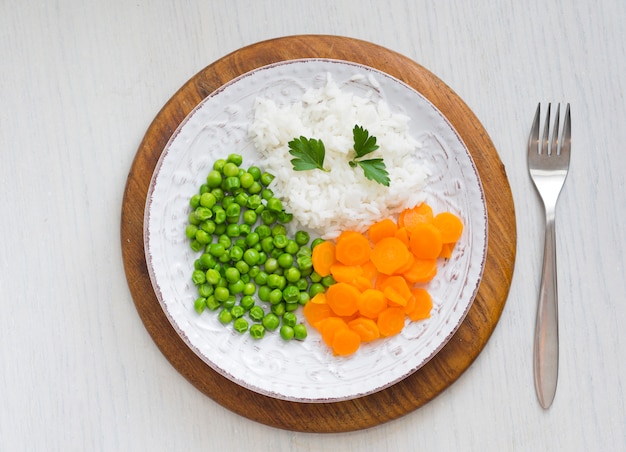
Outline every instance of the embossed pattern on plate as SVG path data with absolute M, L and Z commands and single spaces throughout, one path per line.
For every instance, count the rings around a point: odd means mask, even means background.
M 449 122 L 431 103 L 414 90 L 396 79 L 374 69 L 348 62 L 318 59 L 289 61 L 261 68 L 237 78 L 206 98 L 183 122 L 166 147 L 154 172 L 146 205 L 144 240 L 150 277 L 161 306 L 175 329 L 192 350 L 212 368 L 244 387 L 272 397 L 301 402 L 323 402 L 344 400 L 362 396 L 388 387 L 418 369 L 440 350 L 463 320 L 475 296 L 482 274 L 486 252 L 487 230 L 486 208 L 480 181 L 469 152 Z M 188 199 L 199 187 L 215 159 L 232 152 L 242 153 L 247 166 L 259 159 L 248 137 L 248 128 L 252 119 L 254 99 L 259 96 L 269 97 L 280 103 L 296 102 L 307 88 L 323 86 L 329 72 L 338 85 L 361 96 L 369 95 L 384 99 L 394 111 L 409 116 L 411 133 L 425 145 L 417 152 L 432 167 L 425 196 L 436 211 L 449 210 L 461 216 L 466 227 L 452 258 L 443 265 L 435 279 L 428 285 L 435 305 L 430 320 L 408 324 L 400 335 L 363 346 L 350 358 L 335 358 L 311 327 L 306 341 L 285 343 L 277 334 L 269 334 L 260 342 L 222 326 L 212 314 L 197 315 L 192 306 L 197 292 L 189 278 L 196 255 L 189 249 L 184 233 L 188 209 Z M 366 76 L 355 82 L 353 77 L 358 74 Z

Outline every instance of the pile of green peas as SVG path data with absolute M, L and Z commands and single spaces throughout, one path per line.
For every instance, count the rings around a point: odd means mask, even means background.
M 255 339 L 263 338 L 266 332 L 279 330 L 281 338 L 303 340 L 307 335 L 306 326 L 299 321 L 295 312 L 311 298 L 334 283 L 331 276 L 323 278 L 313 270 L 312 250 L 322 239 L 311 240 L 309 233 L 299 230 L 291 238 L 285 225 L 292 220 L 292 215 L 285 211 L 281 201 L 268 186 L 275 177 L 255 166 L 242 169 L 243 157 L 238 154 L 229 154 L 227 159 L 217 159 L 198 192 L 192 196 L 189 202 L 191 208 L 185 232 L 192 250 L 200 255 L 195 261 L 191 279 L 199 294 L 194 303 L 194 308 L 200 315 L 206 310 L 217 312 L 218 320 L 225 325 L 231 325 L 239 333 L 248 333 Z

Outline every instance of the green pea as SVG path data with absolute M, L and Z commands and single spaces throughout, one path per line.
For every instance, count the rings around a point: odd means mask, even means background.
M 254 278 L 254 282 L 259 286 L 263 286 L 267 284 L 267 280 L 269 276 L 267 272 L 265 271 L 259 271 L 259 272 Z
M 204 272 L 200 270 L 194 270 L 192 274 L 192 280 L 195 285 L 199 285 L 205 283 L 206 281 L 206 277 Z
M 223 324 L 225 325 L 231 322 L 232 320 L 232 316 L 229 310 L 228 309 L 224 309 L 222 310 L 221 310 L 218 316 L 218 320 Z
M 267 201 L 270 199 L 274 197 L 274 193 L 271 189 L 267 188 L 266 188 L 262 190 L 261 194 L 261 198 Z
M 227 235 L 232 238 L 237 237 L 240 235 L 240 230 L 239 225 L 235 224 L 229 224 L 226 229 L 226 235 Z
M 286 325 L 282 325 L 280 329 L 280 335 L 283 339 L 288 341 L 293 339 L 295 334 L 294 329 L 290 326 Z
M 301 273 L 299 269 L 295 267 L 290 267 L 288 268 L 287 268 L 284 275 L 288 282 L 295 283 L 301 280 Z M 279 258 L 279 266 L 280 264 L 280 256 Z M 292 261 L 293 263 L 293 259 L 292 257 Z
M 225 252 L 225 248 L 223 244 L 219 243 L 211 243 L 208 248 L 209 253 L 213 256 L 218 257 L 222 256 Z
M 226 159 L 218 159 L 214 162 L 213 167 L 213 169 L 221 172 L 223 169 L 226 163 Z
M 246 282 L 242 291 L 242 292 L 245 296 L 249 296 L 253 295 L 256 291 L 257 288 L 255 284 L 251 282 Z
M 232 317 L 236 319 L 242 317 L 245 312 L 245 309 L 239 305 L 234 305 L 230 310 Z
M 302 271 L 314 268 L 313 267 L 312 257 L 310 256 L 300 256 L 296 258 L 296 262 L 301 271 Z
M 204 245 L 205 245 L 209 244 L 212 238 L 210 234 L 209 234 L 205 231 L 201 229 L 199 229 L 196 233 L 195 239 L 200 243 Z
M 286 312 L 282 317 L 282 322 L 283 324 L 288 326 L 293 327 L 297 324 L 297 319 L 296 315 L 292 312 Z
M 222 189 L 218 186 L 211 190 L 211 192 L 215 197 L 217 201 L 217 202 L 221 202 L 224 199 L 225 195 Z
M 287 312 L 286 306 L 286 302 L 281 302 L 271 305 L 270 312 L 271 312 L 280 318 Z
M 201 196 L 198 192 L 197 194 L 192 195 L 189 202 L 192 209 L 193 209 L 197 208 L 200 204 L 200 200 Z
M 239 175 L 239 169 L 237 165 L 232 162 L 228 162 L 222 167 L 222 172 L 226 178 L 231 177 L 235 177 Z
M 311 249 L 313 249 L 319 244 L 325 241 L 325 240 L 321 238 L 317 238 L 313 240 L 311 244 Z
M 254 181 L 248 189 L 248 191 L 251 195 L 253 194 L 255 195 L 261 193 L 262 189 L 263 189 L 262 185 L 258 181 Z
M 206 207 L 200 206 L 194 210 L 194 212 L 196 217 L 200 222 L 208 219 L 212 217 L 213 213 L 211 209 Z
M 207 185 L 211 188 L 215 188 L 220 186 L 222 182 L 222 176 L 220 172 L 216 170 L 212 170 L 208 173 L 207 177 L 206 182 L 207 180 Z M 212 191 L 211 194 L 215 195 Z
M 261 241 L 258 233 L 256 232 L 250 232 L 246 235 L 245 240 L 245 242 L 248 247 L 252 247 Z
M 298 302 L 299 304 L 303 306 L 307 304 L 310 299 L 311 298 L 308 292 L 301 290 L 300 293 L 300 298 Z
M 275 212 L 279 212 L 283 211 L 283 206 L 281 200 L 275 197 L 270 197 L 267 201 L 266 207 L 270 210 Z
M 254 306 L 250 309 L 249 314 L 250 318 L 255 321 L 260 321 L 264 318 L 265 314 L 263 309 L 259 306 Z
M 190 242 L 190 247 L 194 252 L 198 252 L 202 250 L 203 249 L 205 245 L 202 244 L 195 239 Z
M 274 238 L 272 237 L 266 237 L 260 241 L 262 250 L 266 252 L 267 253 L 271 253 L 274 248 Z
M 260 177 L 260 181 L 263 185 L 267 186 L 273 181 L 274 177 L 272 174 L 265 172 L 263 173 L 262 173 Z
M 320 283 L 312 283 L 309 289 L 309 294 L 312 299 L 316 294 L 325 292 L 325 287 Z
M 284 248 L 285 252 L 291 254 L 291 255 L 295 255 L 299 249 L 299 246 L 295 240 L 288 239 L 286 246 Z
M 248 248 L 243 254 L 243 260 L 249 265 L 254 265 L 258 264 L 260 256 L 259 257 L 259 252 L 257 251 L 253 248 Z
M 253 296 L 249 295 L 245 295 L 241 298 L 240 302 L 240 306 L 245 309 L 243 310 L 249 311 L 255 304 L 255 300 Z
M 271 227 L 271 235 L 274 237 L 281 235 L 287 236 L 287 230 L 285 226 L 281 224 L 277 224 Z
M 291 312 L 295 311 L 300 307 L 299 303 L 285 303 L 286 309 L 287 312 Z
M 329 275 L 327 276 L 322 278 L 322 285 L 327 288 L 336 283 L 336 282 L 332 276 L 333 275 Z
M 245 223 L 239 225 L 240 233 L 242 236 L 246 236 L 251 233 L 251 228 L 249 224 L 245 224 Z
M 226 220 L 226 216 L 227 218 L 226 212 L 224 209 L 220 208 L 215 212 L 214 217 L 214 221 L 216 225 L 223 224 Z
M 248 273 L 250 269 L 250 267 L 244 260 L 240 260 L 235 263 L 235 268 L 239 271 L 242 276 L 242 277 Z
M 264 266 L 265 270 L 269 273 L 274 273 L 278 268 L 279 267 L 277 259 L 273 258 L 268 258 L 265 263 Z
M 229 310 L 235 306 L 236 302 L 236 297 L 233 295 L 229 295 L 229 296 L 226 301 L 225 300 L 222 304 L 222 307 Z
M 232 153 L 227 156 L 227 162 L 231 162 L 237 166 L 239 166 L 242 164 L 243 158 L 240 154 Z
M 210 295 L 206 300 L 206 305 L 209 310 L 214 311 L 221 307 L 221 303 L 216 299 L 214 295 Z
M 307 245 L 310 239 L 310 234 L 305 231 L 300 230 L 296 232 L 295 236 L 295 240 L 298 245 L 301 246 Z
M 220 279 L 220 275 L 218 271 L 214 269 L 210 269 L 206 271 L 206 278 L 207 282 L 213 285 L 217 285 L 218 284 Z
M 246 189 L 250 187 L 254 182 L 255 181 L 253 175 L 248 172 L 244 172 L 239 178 L 241 187 Z
M 225 287 L 216 287 L 214 291 L 214 295 L 215 297 L 218 301 L 223 303 L 223 302 L 227 301 L 230 294 L 229 290 Z
M 273 223 L 275 222 L 277 217 L 275 212 L 274 212 L 267 210 L 263 210 L 260 214 L 261 220 L 264 224 L 268 225 Z
M 258 288 L 258 296 L 260 300 L 264 302 L 268 302 L 269 301 L 269 297 L 272 290 L 268 285 L 263 285 Z
M 237 269 L 233 267 L 230 267 L 225 270 L 224 275 L 224 276 L 228 282 L 232 283 L 238 281 L 240 278 L 240 273 Z
M 226 209 L 226 216 L 229 217 L 239 217 L 241 211 L 241 207 L 240 205 L 236 203 L 231 203 Z
M 249 325 L 248 321 L 245 318 L 241 317 L 240 318 L 236 318 L 236 319 L 233 324 L 233 328 L 238 332 L 243 334 L 244 333 L 248 330 Z
M 271 236 L 271 229 L 268 225 L 264 224 L 262 224 L 256 227 L 254 232 L 258 232 L 259 237 L 262 241 L 263 239 Z
M 213 294 L 213 286 L 210 285 L 205 283 L 198 286 L 198 294 L 202 297 L 206 298 Z
M 230 284 L 228 287 L 230 293 L 233 294 L 239 294 L 243 292 L 245 285 L 245 284 L 242 279 Z
M 208 184 L 203 184 L 200 186 L 199 193 L 201 195 L 205 193 L 210 191 L 210 186 L 209 188 Z
M 273 331 L 277 329 L 280 323 L 279 317 L 270 312 L 263 317 L 262 323 L 264 327 L 268 330 Z
M 207 208 L 211 208 L 215 205 L 217 200 L 213 194 L 209 192 L 205 192 L 207 193 L 202 194 L 199 201 L 200 205 Z
M 273 237 L 273 244 L 275 248 L 279 248 L 282 249 L 286 247 L 288 242 L 286 235 L 280 234 Z
M 206 298 L 204 297 L 199 297 L 201 298 L 197 298 L 194 302 L 194 308 L 198 314 L 202 314 L 202 313 L 206 308 Z
M 243 215 L 243 221 L 245 224 L 252 225 L 256 223 L 258 215 L 257 214 L 254 210 L 246 210 Z
M 265 333 L 265 329 L 263 325 L 261 324 L 255 324 L 250 327 L 250 334 L 253 338 L 258 339 L 260 339 L 264 337 Z
M 254 181 L 256 181 L 260 180 L 261 175 L 261 171 L 259 167 L 255 166 L 252 166 L 248 168 L 247 172 L 253 177 Z
M 199 226 L 201 229 L 209 234 L 213 234 L 215 230 L 216 226 L 214 222 L 210 220 L 206 220 L 202 222 Z
M 296 303 L 299 301 L 300 297 L 300 292 L 297 287 L 293 286 L 294 285 L 290 285 L 286 287 L 285 288 L 282 293 L 282 297 L 286 303 Z
M 287 253 L 283 253 L 279 255 L 277 259 L 278 265 L 284 269 L 289 269 L 293 264 L 294 260 L 292 255 Z
M 233 246 L 230 250 L 229 257 L 234 261 L 239 261 L 243 258 L 244 252 L 239 246 Z
M 283 209 L 282 211 L 278 212 L 277 213 L 277 220 L 281 223 L 288 223 L 292 221 L 293 219 L 293 214 L 285 212 Z
M 228 191 L 233 191 L 237 189 L 241 186 L 240 178 L 236 176 L 230 176 L 232 177 L 227 177 L 225 181 L 224 182 L 224 188 Z
M 197 226 L 198 225 L 203 221 L 197 217 L 195 210 L 191 212 L 190 212 L 188 216 L 188 222 L 193 225 Z
M 271 289 L 279 288 L 281 279 L 281 276 L 277 274 L 273 273 L 269 275 L 267 279 L 267 283 L 268 287 L 273 288 Z
M 298 324 L 293 327 L 294 331 L 294 335 L 295 339 L 300 340 L 304 340 L 307 336 L 308 335 L 306 327 L 304 324 L 300 323 L 301 324 Z
M 186 226 L 185 234 L 188 239 L 194 239 L 195 237 L 196 232 L 198 231 L 198 227 L 197 226 L 193 224 L 190 224 Z

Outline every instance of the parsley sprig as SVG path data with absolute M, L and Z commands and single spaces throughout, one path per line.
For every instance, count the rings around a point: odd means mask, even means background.
M 319 169 L 328 172 L 323 166 L 325 155 L 325 147 L 322 141 L 313 138 L 309 139 L 302 136 L 293 140 L 288 143 L 290 154 L 295 157 L 291 162 L 295 171 L 300 171 L 314 169 Z
M 366 178 L 386 186 L 390 186 L 390 179 L 384 162 L 382 158 L 367 159 L 361 159 L 379 148 L 376 142 L 376 137 L 370 136 L 368 131 L 361 126 L 355 125 L 353 130 L 353 134 L 355 157 L 347 163 L 353 168 L 361 167 Z M 321 140 L 301 136 L 292 140 L 288 144 L 290 154 L 294 157 L 291 161 L 294 171 L 300 171 L 318 169 L 328 172 L 324 167 L 325 147 Z
M 370 136 L 368 131 L 362 127 L 355 125 L 353 133 L 355 157 L 349 161 L 349 165 L 354 168 L 360 166 L 363 170 L 366 178 L 374 181 L 386 186 L 390 186 L 390 179 L 384 162 L 382 158 L 378 158 L 363 160 L 358 160 L 380 148 L 376 143 L 376 137 Z

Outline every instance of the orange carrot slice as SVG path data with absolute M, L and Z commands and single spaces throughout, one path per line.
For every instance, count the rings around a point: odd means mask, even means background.
M 379 338 L 380 334 L 378 327 L 375 321 L 369 318 L 362 317 L 358 317 L 348 323 L 348 327 L 352 330 L 356 332 L 360 337 L 362 342 L 369 342 Z
M 334 335 L 332 342 L 332 348 L 335 355 L 342 356 L 349 356 L 357 351 L 361 343 L 361 336 L 356 332 L 348 328 L 338 330 Z
M 370 259 L 371 247 L 369 240 L 363 234 L 353 231 L 346 231 L 341 233 L 337 240 L 335 255 L 336 260 L 345 265 L 353 266 L 363 264 Z
M 442 246 L 442 239 L 441 232 L 432 223 L 419 223 L 411 230 L 410 239 L 410 249 L 411 251 L 417 259 L 436 259 L 440 254 Z
M 313 266 L 316 272 L 323 277 L 330 275 L 330 267 L 336 262 L 335 253 L 335 244 L 330 241 L 324 241 L 313 248 L 312 255 L 312 260 Z
M 405 264 L 410 257 L 410 253 L 406 245 L 402 241 L 395 237 L 386 237 L 375 244 L 370 257 L 379 272 L 384 274 L 391 275 Z
M 361 293 L 358 300 L 358 307 L 359 313 L 363 316 L 374 320 L 387 306 L 387 300 L 382 291 L 375 289 L 368 289 Z
M 396 223 L 388 218 L 377 222 L 371 225 L 368 230 L 368 235 L 370 239 L 374 244 L 380 241 L 381 239 L 394 236 L 398 228 Z
M 360 293 L 357 288 L 350 284 L 344 282 L 340 282 L 330 286 L 326 292 L 326 299 L 328 304 L 334 313 L 339 316 L 350 316 L 358 311 L 358 301 Z
M 429 293 L 426 289 L 422 288 L 415 288 L 410 292 L 412 292 L 413 308 L 409 312 L 405 311 L 410 320 L 415 321 L 424 319 L 429 318 L 433 306 L 432 299 Z
M 377 325 L 379 329 L 381 336 L 392 336 L 397 334 L 404 328 L 405 318 L 404 309 L 397 307 L 388 307 L 379 314 L 377 321 Z
M 442 242 L 445 243 L 455 243 L 460 239 L 463 229 L 463 224 L 459 217 L 450 212 L 443 212 L 436 215 L 433 220 L 433 225 L 441 232 Z

